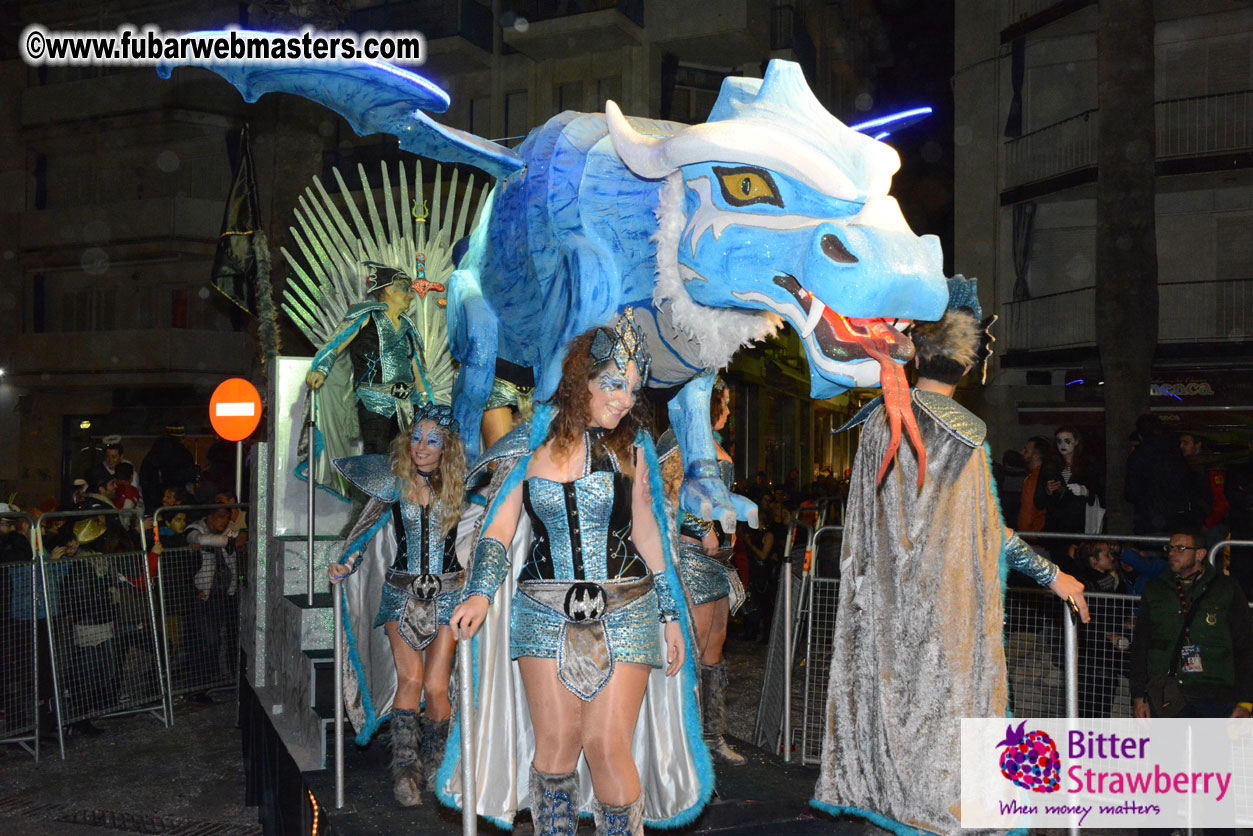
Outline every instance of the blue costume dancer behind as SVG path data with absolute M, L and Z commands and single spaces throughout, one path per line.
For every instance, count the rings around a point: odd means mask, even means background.
M 370 455 L 334 460 L 342 475 L 371 497 L 354 526 L 341 559 L 327 571 L 334 583 L 364 567 L 353 583 L 342 585 L 346 603 L 345 706 L 362 744 L 368 740 L 390 708 L 393 782 L 396 799 L 403 807 L 419 804 L 422 785 L 433 786 L 435 769 L 442 758 L 451 710 L 448 694 L 455 640 L 447 625 L 454 606 L 460 601 L 464 574 L 454 546 L 464 503 L 465 458 L 457 424 L 449 407 L 427 404 L 417 413 L 412 433 L 395 438 L 391 456 Z M 425 694 L 426 713 L 418 716 Z
M 726 723 L 725 698 L 727 675 L 723 652 L 729 616 L 735 613 L 745 598 L 744 589 L 732 561 L 733 536 L 723 529 L 720 522 L 705 520 L 684 510 L 678 510 L 680 577 L 691 604 L 700 653 L 701 707 L 705 741 L 714 760 L 733 766 L 743 765 L 747 760 L 727 744 L 724 738 Z M 672 406 L 671 421 L 708 421 L 714 432 L 719 477 L 729 492 L 733 479 L 733 462 L 717 440 L 729 417 L 729 390 L 723 381 L 710 373 L 693 381 L 693 385 L 709 385 L 712 389 L 708 416 Z M 676 507 L 684 471 L 682 457 L 674 432 L 668 429 L 657 444 L 667 496 Z

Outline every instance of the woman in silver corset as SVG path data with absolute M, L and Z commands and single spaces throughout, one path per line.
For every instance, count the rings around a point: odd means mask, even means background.
M 645 796 L 636 759 L 650 723 L 637 722 L 654 669 L 673 677 L 684 665 L 686 646 L 668 570 L 663 536 L 652 493 L 646 409 L 640 398 L 650 361 L 642 336 L 629 308 L 613 328 L 597 327 L 570 342 L 546 430 L 547 411 L 537 412 L 535 429 L 525 424 L 498 443 L 518 454 L 512 468 L 503 466 L 506 455 L 492 448 L 483 459 L 500 461 L 494 480 L 495 492 L 478 538 L 463 601 L 452 614 L 451 624 L 463 638 L 478 631 L 493 604 L 509 611 L 509 652 L 520 672 L 533 729 L 533 755 L 527 784 L 518 783 L 517 806 L 530 806 L 537 833 L 574 833 L 580 808 L 591 808 L 599 834 L 640 834 L 645 816 Z M 666 798 L 648 798 L 653 821 L 669 812 Z M 520 524 L 530 527 L 530 538 L 507 557 Z M 510 596 L 496 596 L 497 588 L 516 575 L 518 589 Z M 588 776 L 595 799 L 590 805 L 585 785 Z M 505 756 L 484 768 L 499 769 Z M 673 745 L 660 758 L 677 756 Z M 514 758 L 521 760 L 526 746 L 519 746 Z M 580 756 L 587 762 L 581 779 Z
M 393 792 L 400 806 L 419 805 L 422 787 L 433 787 L 435 771 L 442 759 L 451 713 L 449 685 L 456 642 L 447 622 L 460 597 L 464 574 L 455 551 L 456 530 L 464 507 L 465 456 L 458 425 L 449 407 L 428 403 L 417 412 L 411 432 L 399 434 L 392 442 L 390 456 L 368 455 L 334 460 L 338 470 L 369 497 L 339 561 L 330 565 L 327 572 L 333 585 L 366 566 L 345 589 L 346 619 L 345 707 L 363 745 L 387 715 L 390 703 Z M 389 645 L 394 671 L 372 663 L 377 659 L 380 626 Z

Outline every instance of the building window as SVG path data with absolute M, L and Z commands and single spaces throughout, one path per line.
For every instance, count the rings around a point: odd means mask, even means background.
M 621 80 L 619 76 L 598 79 L 596 83 L 596 100 L 594 106 L 598 112 L 604 110 L 606 100 L 612 100 L 621 105 Z
M 681 65 L 677 68 L 671 116 L 672 120 L 693 125 L 706 121 L 711 110 L 717 99 L 722 82 L 728 73 L 702 68 Z
M 519 144 L 531 127 L 530 123 L 528 91 L 522 90 L 507 93 L 505 97 L 505 130 L 506 144 L 511 146 Z
M 581 111 L 585 108 L 583 85 L 582 81 L 573 81 L 554 86 L 554 101 L 558 113 L 568 110 Z
M 491 128 L 491 98 L 484 96 L 471 98 L 469 102 L 469 131 L 479 136 L 490 136 Z

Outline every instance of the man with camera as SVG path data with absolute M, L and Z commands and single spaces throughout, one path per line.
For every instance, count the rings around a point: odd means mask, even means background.
M 1208 563 L 1204 532 L 1184 529 L 1172 534 L 1166 547 L 1168 571 L 1146 585 L 1138 614 L 1129 658 L 1129 677 L 1135 717 L 1249 717 L 1253 706 L 1253 622 L 1244 593 L 1233 580 Z

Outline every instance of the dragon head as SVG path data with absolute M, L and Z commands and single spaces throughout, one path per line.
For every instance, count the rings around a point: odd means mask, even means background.
M 938 238 L 913 234 L 888 190 L 900 160 L 893 149 L 842 124 L 816 100 L 796 63 L 772 60 L 763 79 L 727 78 L 708 121 L 663 138 L 636 132 L 611 101 L 605 109 L 615 151 L 636 176 L 667 181 L 658 200 L 658 302 L 671 306 L 677 325 L 699 342 L 718 344 L 723 365 L 738 346 L 760 335 L 764 313 L 788 320 L 802 337 L 811 370 L 811 396 L 824 399 L 854 386 L 879 386 L 882 369 L 900 380 L 899 367 L 913 356 L 913 346 L 902 331 L 912 319 L 936 320 L 944 313 L 947 293 Z

